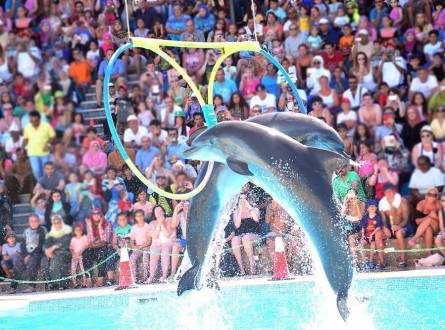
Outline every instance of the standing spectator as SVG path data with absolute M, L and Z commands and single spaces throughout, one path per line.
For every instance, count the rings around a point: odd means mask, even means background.
M 15 279 L 19 279 L 22 277 L 23 267 L 23 247 L 21 242 L 17 242 L 15 234 L 12 231 L 5 236 L 6 243 L 3 244 L 1 249 L 3 261 L 2 259 L 1 264 L 2 269 L 8 278 Z M 13 282 L 9 291 L 10 294 L 15 294 L 17 286 L 17 282 Z
M 132 269 L 134 278 L 137 279 L 137 262 L 142 258 L 142 264 L 143 276 L 140 282 L 143 282 L 148 279 L 149 263 L 149 250 L 151 243 L 151 237 L 150 226 L 144 220 L 144 212 L 141 210 L 136 210 L 134 213 L 135 223 L 132 227 L 130 235 L 130 246 L 133 250 L 133 253 L 131 254 L 130 261 L 132 265 Z
M 376 200 L 369 200 L 367 203 L 367 211 L 361 221 L 362 231 L 362 245 L 363 249 L 369 243 L 371 251 L 369 255 L 369 260 L 367 264 L 367 268 L 371 269 L 375 268 L 379 270 L 386 268 L 385 264 L 383 246 L 384 248 L 383 239 L 383 225 L 381 217 L 378 213 L 377 202 Z M 373 263 L 374 251 L 377 246 L 379 257 L 379 263 L 376 265 Z
M 83 259 L 83 254 L 87 249 L 89 244 L 88 237 L 84 234 L 83 225 L 80 223 L 73 225 L 73 236 L 70 242 L 70 250 L 72 255 L 71 262 L 71 274 L 72 276 L 76 275 L 78 270 L 81 272 L 85 271 Z M 91 282 L 89 276 L 87 281 L 87 275 L 83 274 L 82 275 L 83 282 L 79 285 L 76 277 L 72 278 L 72 283 L 74 287 L 89 287 Z
M 41 117 L 40 113 L 36 111 L 32 111 L 30 114 L 30 123 L 24 128 L 24 145 L 27 149 L 27 153 L 30 161 L 34 176 L 38 181 L 43 175 L 43 165 L 49 161 L 49 151 L 53 142 L 55 137 L 55 133 L 52 127 L 48 124 L 44 122 L 41 122 Z

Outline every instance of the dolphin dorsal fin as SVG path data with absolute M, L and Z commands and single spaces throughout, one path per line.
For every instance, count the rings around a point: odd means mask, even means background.
M 231 157 L 230 156 L 227 160 L 227 164 L 231 170 L 238 174 L 246 176 L 252 176 L 253 174 L 249 169 L 247 164 Z

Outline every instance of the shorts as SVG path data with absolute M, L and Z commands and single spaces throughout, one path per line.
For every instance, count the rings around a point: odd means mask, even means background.
M 361 232 L 362 227 L 361 229 L 360 223 L 350 223 L 350 222 L 345 225 L 345 232 L 347 236 L 353 235 Z
M 404 237 L 406 237 L 413 236 L 415 233 L 415 229 L 413 225 L 409 223 L 403 227 L 402 228 L 403 232 L 404 230 Z M 395 239 L 396 237 L 392 231 L 391 232 L 391 237 L 389 238 Z M 390 229 L 389 227 L 388 229 Z
M 183 249 L 187 248 L 186 247 L 186 242 L 188 242 L 184 239 L 177 239 L 177 243 L 179 243 L 180 247 Z
M 8 259 L 10 260 L 2 260 L 1 263 L 2 267 L 7 267 L 5 268 L 12 269 L 14 267 L 12 259 Z

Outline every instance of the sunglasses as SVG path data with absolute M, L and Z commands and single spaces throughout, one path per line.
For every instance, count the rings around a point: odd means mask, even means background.
M 431 135 L 429 134 L 423 134 L 422 133 L 421 138 L 427 137 L 431 137 Z
M 322 63 L 318 61 L 314 61 L 313 64 L 320 64 Z
M 430 197 L 436 197 L 439 195 L 435 193 L 427 193 L 427 196 Z

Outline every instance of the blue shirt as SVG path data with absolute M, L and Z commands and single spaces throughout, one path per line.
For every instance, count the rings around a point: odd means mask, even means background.
M 174 15 L 169 16 L 166 25 L 167 28 L 174 30 L 185 30 L 186 28 L 186 23 L 190 18 L 190 16 L 184 14 L 179 18 Z M 170 39 L 173 40 L 180 40 L 180 34 L 169 34 Z
M 138 168 L 143 172 L 150 166 L 153 159 L 157 154 L 160 154 L 160 150 L 156 147 L 155 146 L 151 146 L 148 150 L 140 149 L 137 151 L 135 159 L 135 163 Z
M 117 59 L 111 71 L 111 76 L 118 75 L 123 75 L 125 72 L 125 67 L 124 63 L 121 59 Z M 102 60 L 99 65 L 98 74 L 100 77 L 104 77 L 105 75 L 106 69 L 108 64 L 108 60 L 106 59 L 104 60 Z
M 266 75 L 265 74 L 261 80 L 261 82 L 265 87 L 267 92 L 276 96 L 277 98 L 279 91 L 277 81 L 277 75 L 276 73 L 273 77 L 267 74 Z
M 168 170 L 172 169 L 172 165 L 167 161 L 173 156 L 177 156 L 183 163 L 185 159 L 182 158 L 184 150 L 188 149 L 187 145 L 183 143 L 179 142 L 175 145 L 171 144 L 167 145 L 165 158 L 165 165 Z
M 381 11 L 379 16 L 378 19 L 378 28 L 380 29 L 382 26 L 382 19 L 384 16 L 388 16 L 388 11 L 386 7 L 384 7 Z M 377 17 L 377 11 L 375 7 L 372 9 L 371 10 L 369 16 L 370 21 L 373 22 Z
M 214 95 L 220 95 L 223 99 L 224 103 L 228 104 L 230 101 L 231 95 L 238 90 L 236 85 L 234 81 L 230 79 L 225 79 L 222 83 L 218 81 L 214 81 Z
M 215 24 L 215 16 L 212 14 L 210 12 L 206 18 L 203 18 L 197 15 L 196 17 L 195 15 L 194 22 L 195 28 L 196 30 L 200 30 L 204 32 L 208 32 L 208 31 L 212 30 Z

